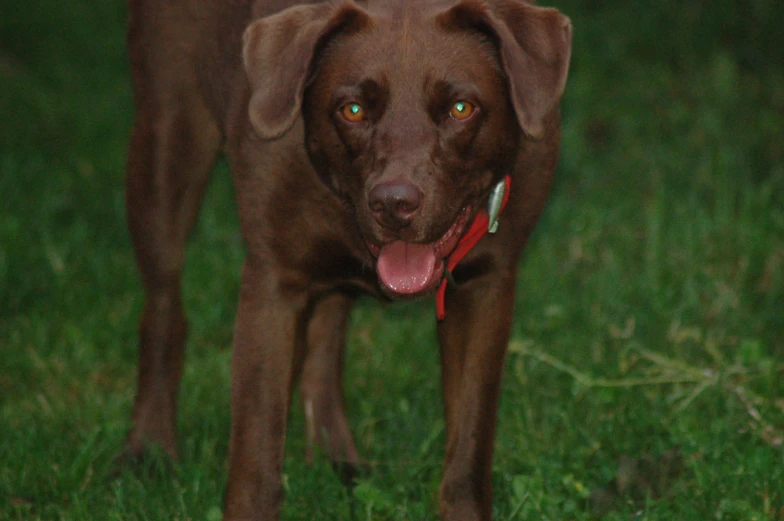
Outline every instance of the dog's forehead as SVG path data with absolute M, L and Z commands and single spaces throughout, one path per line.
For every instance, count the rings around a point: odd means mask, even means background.
M 342 72 L 356 75 L 358 81 L 370 77 L 382 77 L 390 81 L 413 86 L 432 79 L 460 82 L 481 82 L 487 78 L 490 69 L 500 72 L 500 64 L 494 44 L 481 34 L 465 30 L 447 29 L 437 22 L 436 18 L 451 2 L 434 2 L 429 9 L 415 9 L 404 2 L 382 2 L 385 8 L 371 13 L 374 23 L 362 31 L 350 35 L 331 52 L 334 63 L 340 63 Z
M 356 3 L 365 9 L 365 10 L 374 15 L 391 19 L 404 19 L 407 17 L 417 17 L 428 16 L 434 13 L 443 11 L 454 5 L 457 0 L 360 0 Z

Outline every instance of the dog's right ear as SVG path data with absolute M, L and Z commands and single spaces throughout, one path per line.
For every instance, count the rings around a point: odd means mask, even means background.
M 248 110 L 250 120 L 259 136 L 270 140 L 278 138 L 291 128 L 300 113 L 303 95 L 315 53 L 333 36 L 340 31 L 358 28 L 369 21 L 369 16 L 352 2 L 330 3 L 296 6 L 271 16 L 259 19 L 246 28 L 243 38 L 243 54 L 244 64 L 252 92 Z

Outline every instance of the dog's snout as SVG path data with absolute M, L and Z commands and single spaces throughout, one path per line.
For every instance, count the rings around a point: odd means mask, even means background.
M 400 229 L 409 225 L 421 206 L 422 202 L 422 194 L 420 189 L 411 183 L 403 182 L 395 183 L 382 183 L 375 186 L 371 191 L 368 198 L 368 203 L 373 216 L 380 225 L 392 229 Z

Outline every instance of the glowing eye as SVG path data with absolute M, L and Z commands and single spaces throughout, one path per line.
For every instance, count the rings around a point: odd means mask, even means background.
M 348 103 L 341 108 L 341 113 L 344 119 L 352 123 L 357 123 L 362 121 L 366 119 L 366 115 L 364 110 L 362 106 L 356 103 Z
M 465 120 L 473 114 L 475 110 L 475 106 L 469 102 L 463 101 L 456 101 L 452 106 L 449 113 L 450 118 L 454 120 Z

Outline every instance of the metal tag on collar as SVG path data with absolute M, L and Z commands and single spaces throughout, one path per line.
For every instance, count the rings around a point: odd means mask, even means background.
M 497 232 L 499 224 L 498 219 L 502 207 L 505 191 L 505 180 L 502 180 L 498 182 L 492 190 L 489 196 L 487 210 L 489 218 L 488 223 L 488 233 L 493 234 Z

